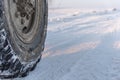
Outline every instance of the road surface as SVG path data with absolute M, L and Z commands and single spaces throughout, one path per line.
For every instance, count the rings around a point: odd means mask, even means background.
M 26 78 L 18 79 L 14 79 L 17 80 L 120 80 L 120 10 L 114 10 L 110 9 L 106 10 L 92 10 L 82 11 L 78 9 L 51 9 L 49 12 L 49 17 L 48 32 L 45 51 L 43 53 L 43 57 L 41 61 L 38 65 L 36 69 L 32 72 Z

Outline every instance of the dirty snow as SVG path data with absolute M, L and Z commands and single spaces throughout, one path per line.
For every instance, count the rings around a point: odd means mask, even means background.
M 115 11 L 111 9 L 105 10 L 90 10 L 84 11 L 77 9 L 50 9 L 49 13 L 49 17 L 48 32 L 46 43 L 45 50 L 43 53 L 43 57 L 41 61 L 38 65 L 36 69 L 32 72 L 26 78 L 18 79 L 14 79 L 17 80 L 120 80 L 120 10 Z

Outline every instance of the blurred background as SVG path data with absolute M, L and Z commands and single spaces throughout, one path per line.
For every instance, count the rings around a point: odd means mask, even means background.
M 49 8 L 101 8 L 99 9 L 104 8 L 104 9 L 107 8 L 114 8 L 112 7 L 120 8 L 119 3 L 120 5 L 120 0 L 48 0 L 49 2 Z

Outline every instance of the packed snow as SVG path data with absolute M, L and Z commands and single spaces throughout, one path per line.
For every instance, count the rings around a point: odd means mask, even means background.
M 120 80 L 120 10 L 115 9 L 99 10 L 90 10 L 70 9 L 50 9 L 49 12 L 49 17 L 48 30 L 46 43 L 45 50 L 42 57 L 43 57 L 41 61 L 38 65 L 36 69 L 32 72 L 27 77 L 19 79 L 14 79 L 17 80 Z

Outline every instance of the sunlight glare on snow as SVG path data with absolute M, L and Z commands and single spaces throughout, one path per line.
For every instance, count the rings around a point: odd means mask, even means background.
M 50 56 L 54 56 L 64 54 L 73 54 L 83 51 L 87 50 L 94 49 L 102 42 L 100 41 L 92 41 L 90 42 L 85 42 L 75 45 L 71 46 L 67 48 L 63 51 L 61 50 L 51 51 L 47 51 L 47 52 L 43 54 L 43 58 Z M 57 54 L 52 54 L 55 53 Z
M 120 41 L 116 41 L 113 46 L 115 49 L 120 49 Z
M 65 52 L 63 53 L 69 54 L 76 53 L 84 50 L 95 49 L 100 43 L 100 41 L 96 41 L 94 42 L 87 42 L 76 45 L 74 45 L 65 50 Z

